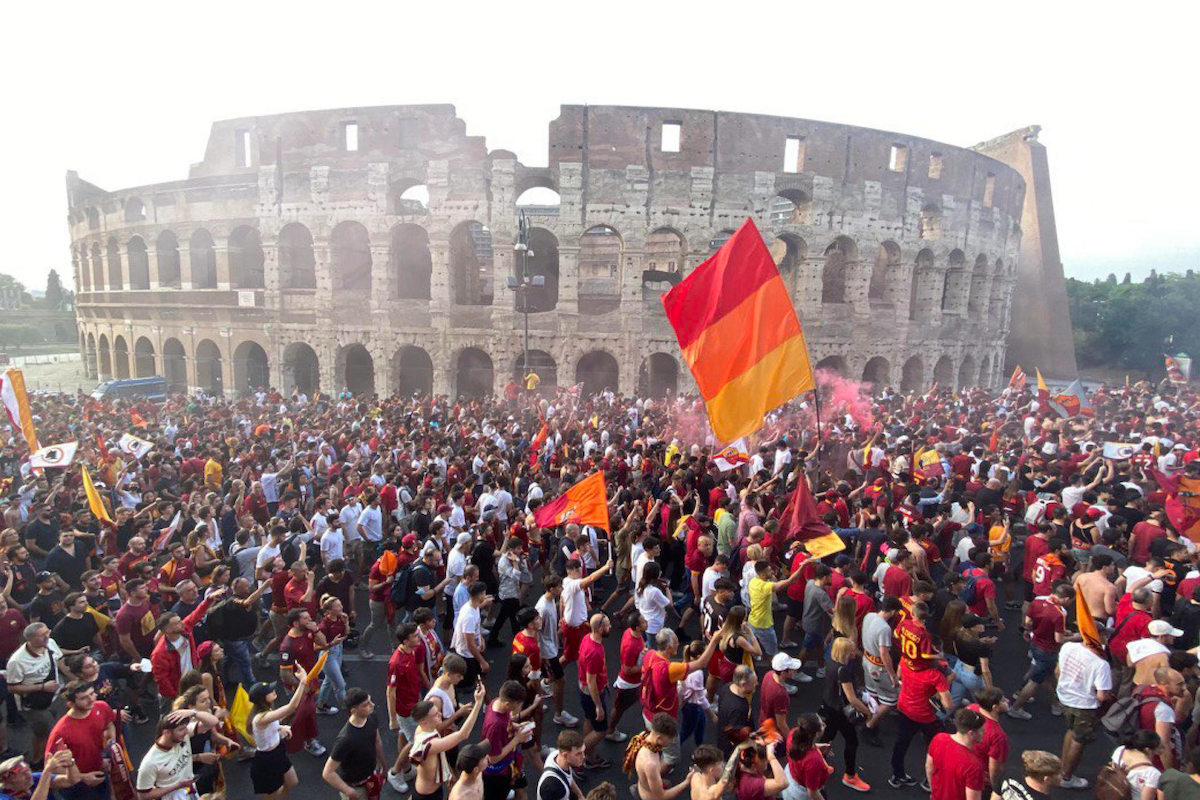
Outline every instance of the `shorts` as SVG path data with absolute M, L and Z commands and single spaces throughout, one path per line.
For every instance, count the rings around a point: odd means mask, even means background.
M 777 636 L 774 628 L 761 628 L 751 625 L 751 628 L 761 648 L 762 652 L 764 658 L 772 658 L 779 649 Z
M 803 615 L 803 600 L 797 600 L 787 595 L 786 600 L 786 612 L 787 616 L 793 619 L 798 620 L 802 619 Z
M 555 656 L 554 658 L 542 658 L 542 671 L 545 678 L 551 682 L 561 680 L 564 676 L 564 671 L 559 657 Z
M 895 706 L 898 701 L 898 687 L 885 668 L 864 660 L 863 664 L 864 670 L 864 687 L 869 692 L 883 705 Z
M 48 708 L 46 709 L 23 709 L 21 712 L 28 724 L 33 735 L 40 738 L 47 737 L 52 729 L 57 719 L 54 713 Z
M 398 726 L 398 733 L 404 736 L 406 741 L 410 744 L 413 743 L 417 729 L 417 721 L 411 716 L 403 716 L 397 715 Z
M 1056 653 L 1048 651 L 1036 645 L 1030 644 L 1030 658 L 1031 664 L 1025 678 L 1027 682 L 1031 682 L 1035 684 L 1041 684 L 1054 673 L 1058 657 Z
M 462 687 L 473 687 L 482 675 L 479 663 L 474 657 L 464 657 L 467 669 L 463 679 L 460 683 Z
M 1089 743 L 1095 739 L 1096 729 L 1099 716 L 1098 709 L 1080 709 L 1064 706 L 1064 714 L 1068 729 L 1077 743 L 1084 745 Z
M 605 686 L 601 689 L 600 696 L 601 707 L 606 715 L 604 720 L 598 720 L 598 710 L 587 688 L 580 686 L 580 699 L 584 718 L 594 730 L 606 730 L 609 715 L 611 711 L 610 694 L 609 687 Z
M 590 631 L 590 626 L 586 622 L 576 626 L 567 626 L 564 622 L 562 626 L 563 650 L 560 657 L 562 664 L 569 664 L 577 661 L 581 642 Z
M 802 641 L 802 649 L 808 651 L 819 650 L 823 641 L 823 637 L 818 633 L 812 633 L 805 631 Z
M 1024 598 L 1025 602 L 1032 603 L 1035 598 L 1035 591 L 1032 583 L 1028 581 L 1024 581 Z

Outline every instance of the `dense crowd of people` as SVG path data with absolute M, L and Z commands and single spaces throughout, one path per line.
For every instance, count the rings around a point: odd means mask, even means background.
M 79 443 L 71 466 L 33 470 L 18 426 L 0 453 L 4 527 L 0 537 L 0 654 L 6 664 L 0 735 L 0 798 L 224 798 L 227 777 L 245 771 L 256 795 L 283 799 L 300 782 L 292 759 L 319 758 L 325 791 L 360 800 L 392 791 L 421 800 L 612 800 L 618 790 L 600 778 L 617 761 L 640 799 L 822 800 L 829 794 L 918 788 L 937 800 L 1034 800 L 1089 787 L 1102 799 L 1200 798 L 1200 669 L 1200 573 L 1190 529 L 1200 511 L 1200 396 L 1185 388 L 1141 384 L 1091 393 L 1092 416 L 1063 418 L 1030 389 L 839 392 L 817 407 L 809 396 L 773 412 L 743 457 L 711 439 L 696 398 L 651 399 L 540 388 L 533 376 L 488 399 L 370 398 L 261 390 L 235 401 L 180 395 L 160 404 L 59 395 L 32 398 L 40 442 Z M 609 524 L 538 526 L 538 510 L 596 471 L 605 478 Z M 1010 734 L 1028 721 L 1063 734 L 1061 748 L 1010 753 Z M 349 662 L 384 679 L 382 697 L 346 681 Z M 320 715 L 345 721 L 336 737 L 322 742 Z M 1023 676 L 996 672 L 1003 657 L 1028 665 Z M 148 749 L 131 745 L 143 725 L 154 732 Z M 861 744 L 888 756 L 867 762 Z

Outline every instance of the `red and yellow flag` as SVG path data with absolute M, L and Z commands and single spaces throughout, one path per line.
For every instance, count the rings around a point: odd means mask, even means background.
M 1037 380 L 1037 398 L 1040 404 L 1048 404 L 1050 398 L 1048 388 L 1043 379 L 1040 373 L 1040 369 L 1035 367 L 1035 371 Z
M 605 530 L 609 530 L 609 520 L 605 485 L 603 473 L 596 472 L 569 488 L 565 494 L 535 510 L 535 524 L 541 527 L 550 527 L 570 523 L 600 527 Z
M 544 422 L 541 428 L 532 441 L 530 449 L 529 463 L 531 468 L 536 466 L 537 460 L 542 447 L 548 438 L 548 423 Z
M 82 481 L 86 496 L 89 504 L 89 508 L 96 520 L 109 523 L 114 524 L 107 510 L 99 493 L 96 489 L 87 468 L 81 466 L 81 473 Z
M 803 333 L 786 285 L 753 221 L 748 218 L 719 250 L 662 298 L 665 313 L 677 336 L 680 348 L 704 399 L 711 425 L 717 438 L 728 443 L 759 430 L 766 413 L 815 386 Z

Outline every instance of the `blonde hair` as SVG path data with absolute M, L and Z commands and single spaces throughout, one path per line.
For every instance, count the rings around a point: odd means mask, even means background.
M 748 546 L 746 550 L 745 558 L 743 563 L 755 563 L 765 558 L 764 548 L 759 544 L 755 543 Z
M 1021 758 L 1024 770 L 1027 775 L 1036 778 L 1042 779 L 1060 774 L 1062 765 L 1059 757 L 1047 751 L 1035 750 L 1028 750 L 1023 753 Z
M 857 606 L 853 598 L 843 594 L 836 602 L 832 623 L 833 630 L 836 634 L 849 640 L 853 644 L 857 643 L 858 634 L 857 621 Z
M 850 639 L 843 636 L 838 636 L 834 640 L 831 646 L 831 658 L 840 664 L 846 665 L 852 659 L 856 649 L 855 643 Z

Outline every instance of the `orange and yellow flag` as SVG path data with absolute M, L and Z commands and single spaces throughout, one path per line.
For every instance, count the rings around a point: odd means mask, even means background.
M 83 486 L 88 501 L 89 507 L 94 517 L 99 521 L 106 522 L 110 524 L 114 524 L 106 508 L 100 495 L 96 489 L 87 468 L 81 466 L 81 474 Z
M 684 359 L 695 378 L 716 437 L 726 443 L 758 431 L 766 413 L 815 386 L 804 336 L 786 285 L 753 221 L 748 218 L 719 250 L 662 298 L 666 315 L 674 330 Z
M 605 530 L 609 530 L 609 521 L 605 483 L 602 472 L 596 472 L 572 486 L 561 496 L 535 510 L 535 524 L 541 527 L 550 527 L 570 523 L 600 527 Z

